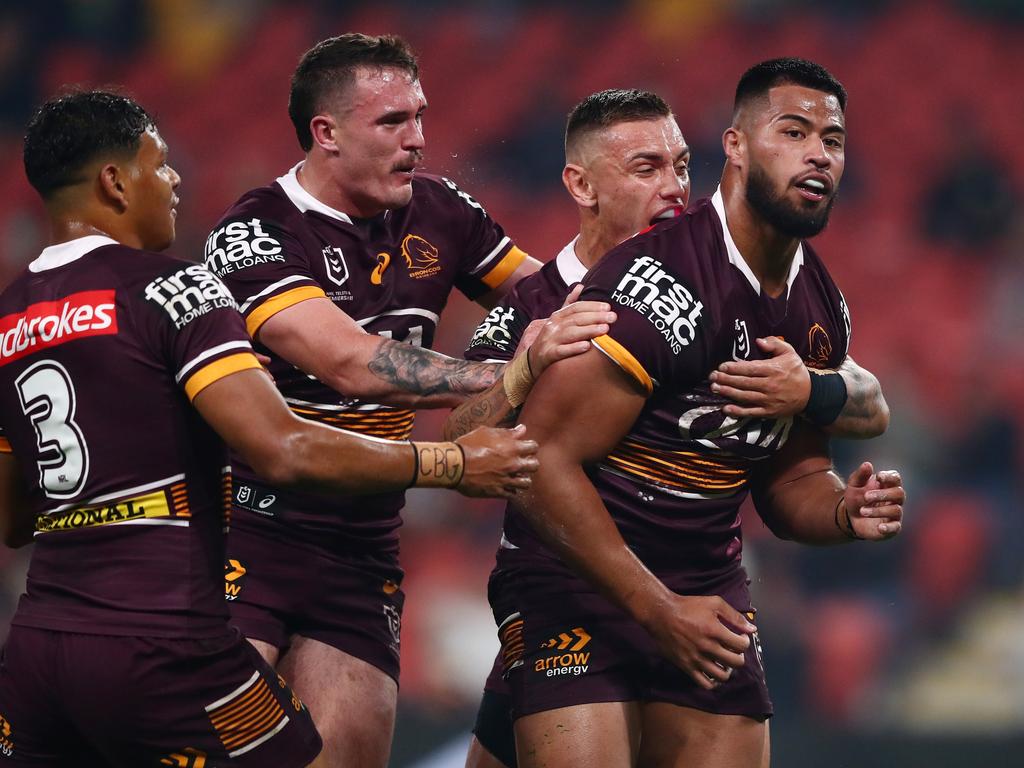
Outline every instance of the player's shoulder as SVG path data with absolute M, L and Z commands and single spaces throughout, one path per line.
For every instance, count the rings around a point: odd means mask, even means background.
M 418 207 L 430 207 L 436 211 L 449 211 L 455 213 L 476 212 L 485 214 L 483 206 L 474 198 L 454 181 L 447 177 L 435 174 L 417 172 L 413 178 L 413 189 L 412 204 Z
M 286 226 L 301 214 L 277 181 L 267 185 L 251 189 L 239 197 L 220 217 L 214 227 L 214 232 L 233 222 L 246 222 L 253 219 L 270 221 L 279 226 Z
M 724 248 L 721 224 L 710 200 L 701 200 L 680 216 L 655 223 L 613 248 L 588 272 L 584 282 L 590 284 L 618 278 L 626 271 L 646 274 L 648 278 L 657 275 L 659 270 L 683 277 L 687 276 L 696 277 L 708 271 L 709 266 L 718 261 Z

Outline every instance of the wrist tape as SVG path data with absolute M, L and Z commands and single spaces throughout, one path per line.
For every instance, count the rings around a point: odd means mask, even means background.
M 839 373 L 834 371 L 825 371 L 809 368 L 810 378 L 810 393 L 808 401 L 803 413 L 811 422 L 819 426 L 828 426 L 836 420 L 844 407 L 848 398 L 848 393 L 845 381 Z
M 463 449 L 457 442 L 411 442 L 414 453 L 414 472 L 411 487 L 429 487 L 454 488 L 458 486 L 463 478 L 465 467 L 465 454 Z
M 534 378 L 529 360 L 529 349 L 505 365 L 503 373 L 503 386 L 508 402 L 515 408 L 521 407 L 534 383 Z

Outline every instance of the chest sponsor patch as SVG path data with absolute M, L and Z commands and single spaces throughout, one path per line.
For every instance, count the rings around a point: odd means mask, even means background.
M 78 339 L 100 335 L 115 335 L 118 331 L 114 290 L 82 291 L 54 301 L 39 302 L 28 306 L 24 312 L 11 314 L 0 318 L 0 367 L 34 352 L 53 347 Z
M 484 344 L 490 345 L 507 352 L 512 352 L 512 329 L 516 319 L 516 308 L 499 306 L 492 309 L 476 330 L 468 345 L 469 349 Z
M 210 270 L 222 277 L 243 269 L 272 262 L 285 262 L 283 248 L 279 240 L 269 233 L 261 220 L 256 218 L 246 221 L 233 221 L 213 231 L 209 236 L 205 245 L 205 261 Z
M 673 354 L 677 355 L 696 338 L 698 323 L 704 306 L 682 282 L 665 270 L 661 262 L 647 255 L 635 256 L 611 293 L 613 301 L 636 311 L 645 317 L 664 337 Z
M 168 315 L 177 329 L 181 329 L 189 323 L 211 311 L 220 308 L 237 309 L 237 305 L 225 285 L 203 265 L 190 265 L 179 270 L 170 275 L 155 279 L 146 286 L 143 294 L 145 299 L 161 307 Z

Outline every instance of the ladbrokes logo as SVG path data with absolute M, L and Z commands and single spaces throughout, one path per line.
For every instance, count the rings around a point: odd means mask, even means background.
M 694 340 L 703 306 L 683 284 L 665 270 L 660 262 L 645 254 L 635 258 L 612 293 L 613 300 L 644 315 L 665 338 L 674 354 L 678 354 Z
M 410 234 L 402 240 L 401 250 L 406 262 L 411 277 L 419 279 L 431 276 L 439 272 L 442 268 L 438 261 L 438 249 L 422 237 Z
M 584 648 L 588 645 L 592 637 L 583 627 L 577 627 L 567 632 L 563 632 L 543 643 L 540 647 L 560 652 L 549 656 L 537 659 L 534 664 L 534 672 L 544 672 L 547 677 L 566 675 L 578 676 L 586 673 L 589 666 L 590 652 L 583 652 Z
M 233 221 L 212 232 L 206 241 L 205 250 L 205 260 L 208 267 L 218 275 L 222 277 L 239 270 L 271 262 L 285 262 L 281 242 L 267 232 L 262 221 L 256 217 L 248 221 Z
M 22 313 L 16 313 L 0 318 L 0 367 L 31 353 L 82 338 L 99 335 L 114 335 L 118 331 L 115 304 L 115 291 L 110 290 L 79 292 L 54 301 L 33 303 Z
M 167 312 L 177 329 L 181 329 L 193 320 L 215 309 L 222 308 L 238 308 L 230 293 L 221 281 L 204 266 L 196 264 L 185 267 L 168 276 L 155 279 L 144 288 L 144 298 L 157 304 Z
M 511 352 L 512 334 L 511 330 L 515 320 L 515 310 L 511 307 L 506 308 L 499 306 L 491 310 L 475 332 L 468 346 L 471 348 L 483 344 L 492 345 L 504 351 Z

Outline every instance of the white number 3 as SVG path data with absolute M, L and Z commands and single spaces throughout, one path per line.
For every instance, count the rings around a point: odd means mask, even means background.
M 75 421 L 76 398 L 73 383 L 66 369 L 58 361 L 44 360 L 31 365 L 15 380 L 23 412 L 29 417 L 36 431 L 41 488 L 48 497 L 61 499 L 75 497 L 84 486 L 88 474 L 89 462 L 88 452 L 82 433 Z

